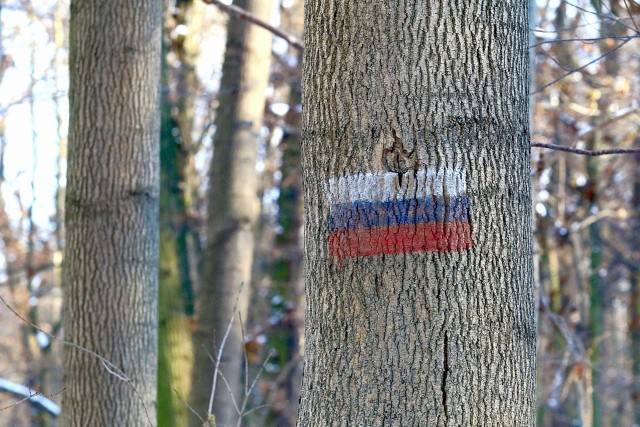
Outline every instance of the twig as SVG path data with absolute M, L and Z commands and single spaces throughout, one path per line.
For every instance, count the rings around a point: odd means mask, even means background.
M 529 48 L 534 48 L 542 45 L 549 44 L 553 44 L 569 42 L 581 42 L 589 44 L 593 44 L 598 41 L 614 39 L 612 40 L 622 40 L 626 41 L 630 39 L 640 38 L 640 34 L 628 35 L 630 36 L 622 35 L 615 35 L 598 37 L 590 38 L 585 38 L 549 39 L 541 41 L 529 46 Z
M 44 334 L 52 340 L 80 351 L 89 355 L 99 360 L 104 367 L 108 372 L 124 382 L 130 385 L 135 393 L 141 401 L 149 425 L 153 427 L 149 410 L 142 396 L 129 377 L 127 377 L 123 370 L 118 367 L 103 356 L 87 348 L 69 341 L 57 337 L 47 332 L 24 317 L 19 313 L 0 295 L 0 301 L 17 317 L 28 325 Z
M 220 375 L 229 393 L 232 402 L 235 409 L 238 414 L 240 414 L 240 410 L 230 385 L 224 374 L 220 370 Z
M 594 150 L 589 150 L 576 148 L 566 147 L 554 144 L 542 143 L 536 142 L 531 143 L 531 147 L 545 148 L 560 151 L 583 155 L 594 156 L 599 156 L 619 154 L 640 154 L 640 148 L 616 149 Z
M 208 414 L 212 414 L 214 398 L 216 390 L 217 381 L 218 373 L 222 374 L 219 368 L 222 355 L 225 345 L 233 324 L 235 317 L 235 311 L 236 309 L 234 305 L 233 313 L 229 321 L 218 351 L 215 362 L 215 368 L 210 398 L 208 409 Z M 226 379 L 222 376 L 225 381 L 226 383 Z M 211 355 L 208 356 L 212 357 Z M 236 303 L 237 306 L 237 300 Z
M 22 397 L 23 398 L 7 406 L 0 408 L 0 412 L 1 412 L 14 407 L 26 401 L 28 401 L 42 408 L 53 416 L 56 417 L 60 415 L 60 407 L 45 396 L 52 397 L 64 390 L 48 395 L 46 395 L 38 391 L 22 385 L 4 379 L 0 379 L 0 390 L 2 390 Z
M 269 406 L 268 404 L 262 404 L 257 406 L 256 406 L 249 410 L 243 413 L 244 416 L 248 415 L 256 411 Z
M 253 381 L 249 389 L 246 397 L 248 397 L 253 391 L 256 385 L 258 380 L 265 368 L 268 361 L 272 358 L 274 354 L 274 350 L 270 350 L 269 354 L 268 354 L 260 368 Z
M 218 372 L 222 375 L 220 368 L 220 364 L 225 345 L 234 322 L 239 300 L 244 284 L 245 283 L 241 283 L 234 304 L 231 317 L 229 321 L 224 335 L 219 347 L 215 362 L 215 368 L 211 393 L 207 414 L 210 416 L 213 412 L 213 406 L 216 389 Z M 223 379 L 228 387 L 233 399 L 233 394 L 230 389 L 226 380 L 223 375 Z M 213 357 L 207 352 L 208 356 L 213 360 Z
M 248 387 L 249 387 L 248 382 L 249 374 L 247 349 L 244 342 L 245 332 L 241 314 L 239 311 L 238 316 L 241 329 L 242 344 L 244 363 L 244 371 L 245 376 L 244 381 L 244 387 L 245 401 L 244 399 L 242 410 L 244 410 L 244 406 L 246 403 L 246 398 L 249 394 Z
M 628 3 L 627 0 L 623 0 L 624 5 L 627 12 L 633 24 L 634 29 L 635 27 L 636 32 L 640 32 L 640 28 L 638 26 L 636 22 L 633 14 L 632 11 L 631 11 Z
M 586 351 L 580 340 L 571 329 L 564 318 L 553 311 L 549 305 L 548 301 L 544 298 L 540 298 L 541 312 L 547 316 L 561 334 L 567 344 L 567 348 L 577 360 L 588 363 L 588 359 Z
M 635 103 L 631 107 L 620 110 L 613 114 L 608 118 L 600 123 L 583 131 L 578 134 L 578 139 L 583 139 L 593 134 L 596 130 L 604 128 L 610 125 L 631 115 L 635 114 L 640 113 L 640 106 Z
M 616 21 L 614 22 L 633 20 L 633 17 L 618 17 L 604 16 L 600 16 L 601 19 L 592 22 L 557 29 L 549 30 L 543 29 L 538 27 L 529 29 L 533 32 L 538 33 L 556 33 L 556 34 L 565 32 L 574 31 L 580 28 L 589 27 L 599 24 L 603 24 L 610 21 Z
M 206 422 L 195 409 L 186 402 L 180 394 L 174 387 L 173 390 L 176 394 L 179 400 L 197 417 L 205 426 Z
M 251 385 L 245 393 L 241 408 L 238 412 L 239 416 L 237 422 L 236 427 L 240 427 L 242 421 L 245 416 L 267 405 L 262 405 L 253 408 L 247 411 L 245 411 L 247 405 L 251 394 L 256 385 L 258 380 L 262 373 L 266 365 L 274 353 L 272 349 L 265 359 L 254 379 Z M 245 387 L 247 386 L 245 383 Z
M 237 6 L 225 4 L 220 0 L 203 0 L 204 3 L 216 5 L 221 9 L 226 12 L 234 15 L 241 19 L 244 19 L 265 29 L 271 32 L 277 36 L 283 39 L 293 47 L 301 51 L 304 49 L 303 43 L 299 40 L 283 31 L 260 19 L 254 15 Z
M 632 39 L 628 38 L 616 46 L 608 50 L 594 59 L 585 64 L 567 72 L 561 76 L 555 79 L 532 92 L 528 95 L 534 95 L 541 92 L 548 87 L 567 77 L 572 74 L 576 73 L 597 62 L 606 56 L 622 47 Z

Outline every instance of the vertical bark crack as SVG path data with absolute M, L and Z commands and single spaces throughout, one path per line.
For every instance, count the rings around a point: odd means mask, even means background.
M 448 349 L 449 346 L 448 341 L 448 334 L 446 331 L 444 336 L 443 355 L 443 373 L 441 386 L 442 398 L 442 403 L 444 410 L 445 424 L 448 425 L 447 397 L 446 384 L 448 377 L 449 372 Z

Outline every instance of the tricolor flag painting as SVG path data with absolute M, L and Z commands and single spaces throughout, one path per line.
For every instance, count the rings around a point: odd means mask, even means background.
M 428 169 L 401 174 L 390 172 L 371 173 L 352 175 L 329 180 L 328 190 L 330 207 L 328 244 L 330 256 L 342 259 L 346 257 L 436 251 L 461 251 L 472 247 L 471 225 L 469 221 L 470 201 L 465 197 L 466 187 L 466 175 L 463 169 Z

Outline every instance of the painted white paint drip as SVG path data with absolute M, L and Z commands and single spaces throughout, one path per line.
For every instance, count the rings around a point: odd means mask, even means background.
M 462 169 L 428 168 L 416 172 L 411 171 L 403 174 L 401 184 L 397 173 L 389 172 L 356 174 L 328 180 L 328 197 L 330 205 L 348 203 L 359 200 L 382 201 L 400 200 L 407 198 L 434 196 L 445 196 L 454 197 L 464 195 L 467 189 L 466 180 L 466 171 Z

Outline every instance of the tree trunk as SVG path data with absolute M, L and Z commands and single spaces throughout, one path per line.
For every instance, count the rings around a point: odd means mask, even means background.
M 158 426 L 181 426 L 186 424 L 188 410 L 184 402 L 190 393 L 191 375 L 193 364 L 193 353 L 190 326 L 189 300 L 188 296 L 191 289 L 187 251 L 186 236 L 187 232 L 185 223 L 187 216 L 182 189 L 184 168 L 181 160 L 184 155 L 183 147 L 174 135 L 179 125 L 171 115 L 172 105 L 164 94 L 162 102 L 161 152 L 160 232 L 159 279 L 159 326 L 158 401 Z
M 304 301 L 302 228 L 304 209 L 302 183 L 301 152 L 301 74 L 302 52 L 290 46 L 287 55 L 291 58 L 295 58 L 296 67 L 283 72 L 287 86 L 289 109 L 284 118 L 284 133 L 280 145 L 282 155 L 280 170 L 282 177 L 279 187 L 277 222 L 279 227 L 273 252 L 278 255 L 274 260 L 272 266 L 272 289 L 282 295 L 286 301 L 285 314 L 279 324 L 269 335 L 268 345 L 276 350 L 275 362 L 279 364 L 280 370 L 274 383 L 277 388 L 270 391 L 271 396 L 278 396 L 277 402 L 269 408 L 265 426 L 291 427 L 296 425 L 302 370 L 302 342 L 304 319 Z M 304 0 L 296 0 L 286 8 L 281 8 L 281 26 L 289 35 L 302 39 L 304 18 Z
M 630 269 L 630 320 L 629 322 L 631 346 L 632 362 L 632 392 L 634 407 L 634 415 L 636 422 L 640 421 L 640 356 L 640 317 L 640 263 L 636 262 L 634 268 Z M 631 177 L 633 181 L 633 192 L 631 205 L 636 207 L 635 211 L 631 228 L 631 241 L 630 246 L 636 248 L 640 247 L 640 211 L 637 207 L 640 206 L 640 154 L 636 154 L 632 164 L 635 165 L 634 172 Z M 640 143 L 640 136 L 635 141 L 636 145 Z
M 208 412 L 215 367 L 212 357 L 216 357 L 228 325 L 236 310 L 235 319 L 223 349 L 213 409 L 216 423 L 222 425 L 236 425 L 240 416 L 231 398 L 233 394 L 239 407 L 243 400 L 244 382 L 240 380 L 244 365 L 243 338 L 238 315 L 246 320 L 247 314 L 254 241 L 253 229 L 258 215 L 256 160 L 259 137 L 263 124 L 264 105 L 271 55 L 271 34 L 264 29 L 230 17 L 216 120 L 216 132 L 213 143 L 214 151 L 210 172 L 210 187 L 208 211 L 208 237 L 202 284 L 197 301 L 197 325 L 194 334 L 195 368 L 193 377 L 192 406 L 200 415 Z M 269 21 L 272 9 L 270 0 L 246 0 L 233 3 L 263 20 Z M 192 419 L 193 425 L 199 425 L 199 421 Z
M 110 2 L 73 0 L 71 6 L 70 51 L 70 120 L 66 214 L 66 237 L 64 280 L 66 301 L 64 322 L 65 338 L 102 356 L 118 369 L 109 369 L 93 355 L 74 347 L 67 346 L 65 356 L 65 387 L 62 426 L 155 425 L 157 342 L 157 271 L 159 171 L 159 91 L 162 2 L 144 0 L 133 3 L 120 0 Z M 119 369 L 126 377 L 116 374 Z
M 199 13 L 192 0 L 178 0 L 169 4 L 165 9 L 173 10 L 171 18 L 165 21 L 165 48 L 163 52 L 163 67 L 160 152 L 161 164 L 159 285 L 158 423 L 158 427 L 185 426 L 188 421 L 188 408 L 185 402 L 190 394 L 193 364 L 193 346 L 191 332 L 191 321 L 193 313 L 193 286 L 190 268 L 189 239 L 189 228 L 188 221 L 193 188 L 188 176 L 192 158 L 192 127 L 198 82 L 195 61 L 198 51 L 192 39 L 200 29 L 200 20 L 193 17 Z M 175 35 L 175 27 L 189 25 L 189 33 Z M 175 60 L 169 61 L 168 40 Z
M 462 1 L 360 2 L 307 1 L 304 73 L 303 159 L 306 207 L 306 360 L 299 420 L 301 426 L 446 426 L 475 425 L 533 426 L 535 422 L 535 308 L 533 296 L 528 109 L 528 1 L 480 3 Z

